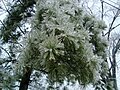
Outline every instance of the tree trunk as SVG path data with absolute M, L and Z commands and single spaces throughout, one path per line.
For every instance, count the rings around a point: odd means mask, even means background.
M 112 74 L 113 78 L 113 88 L 116 90 L 118 90 L 116 77 L 116 57 L 115 52 L 112 57 L 113 59 L 113 65 L 112 72 L 113 76 Z
M 31 74 L 32 73 L 32 69 L 29 67 L 25 67 L 22 78 L 20 84 L 19 90 L 27 90 L 28 88 L 29 83 Z
M 113 60 L 111 66 L 112 64 L 112 74 L 113 82 L 113 86 L 114 90 L 118 90 L 117 84 L 116 73 L 116 64 L 117 66 L 116 59 L 116 55 L 120 47 L 120 38 L 117 43 L 116 42 L 116 46 L 114 42 L 112 52 L 112 58 Z

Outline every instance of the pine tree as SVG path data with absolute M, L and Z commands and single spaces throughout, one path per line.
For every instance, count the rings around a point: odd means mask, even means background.
M 106 58 L 106 54 L 105 49 L 107 45 L 105 41 L 101 37 L 101 33 L 106 27 L 106 26 L 103 21 L 98 20 L 93 16 L 91 16 L 84 12 L 79 6 L 77 1 L 73 0 L 36 0 L 36 2 L 34 1 L 29 5 L 33 5 L 35 2 L 36 4 L 35 11 L 35 15 L 30 17 L 32 18 L 31 23 L 31 30 L 30 32 L 25 34 L 26 38 L 18 36 L 15 40 L 14 44 L 17 45 L 16 42 L 21 37 L 22 41 L 21 45 L 23 46 L 22 49 L 19 54 L 16 66 L 16 72 L 15 74 L 20 81 L 20 86 L 19 90 L 27 90 L 28 86 L 30 82 L 30 77 L 34 71 L 38 71 L 42 74 L 47 76 L 47 80 L 49 84 L 49 88 L 51 87 L 56 88 L 57 86 L 54 87 L 55 84 L 60 85 L 65 81 L 74 83 L 78 81 L 80 85 L 86 86 L 92 83 L 95 87 L 97 89 L 101 89 L 105 88 L 110 89 L 108 80 L 110 80 L 107 78 L 108 72 L 108 68 Z M 3 32 L 2 35 L 1 36 L 3 41 L 8 43 L 9 42 L 14 41 L 13 37 L 12 32 L 15 32 L 16 29 L 18 24 L 22 19 L 22 17 L 18 22 L 14 22 L 16 26 L 13 28 L 12 24 L 10 29 L 11 30 L 6 36 Z M 18 15 L 22 13 L 22 11 L 19 12 Z M 25 11 L 25 7 L 24 9 L 23 13 Z M 27 5 L 30 2 L 28 1 Z
M 57 82 L 62 83 L 65 79 L 69 82 L 73 82 L 78 81 L 79 83 L 80 84 L 85 86 L 90 83 L 96 84 L 99 80 L 101 76 L 99 75 L 103 73 L 102 77 L 106 76 L 103 69 L 107 69 L 107 67 L 104 60 L 106 58 L 105 51 L 106 43 L 101 40 L 100 35 L 100 34 L 105 28 L 106 27 L 103 22 L 97 20 L 93 17 L 86 14 L 79 8 L 76 2 L 71 0 L 67 1 L 61 0 L 53 0 L 51 1 L 47 0 L 42 1 L 44 0 L 39 1 L 39 0 L 35 3 L 37 3 L 36 8 L 36 13 L 32 21 L 32 30 L 30 34 L 28 36 L 25 48 L 22 54 L 20 60 L 25 63 L 23 63 L 24 68 L 25 67 L 34 68 L 34 69 L 39 71 L 40 70 L 45 71 L 42 73 L 46 72 L 48 80 L 52 86 L 53 85 Z

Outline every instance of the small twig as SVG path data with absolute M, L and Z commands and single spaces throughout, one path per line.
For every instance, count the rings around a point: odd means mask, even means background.
M 10 13 L 5 4 L 3 0 L 1 0 L 5 8 L 8 13 L 9 15 Z
M 113 25 L 115 21 L 119 14 L 119 10 L 118 10 L 115 16 L 114 16 L 109 28 L 109 30 L 104 36 L 108 34 L 108 39 L 109 41 L 110 33 L 113 29 Z
M 1 24 L 7 29 L 4 23 L 0 20 Z
M 117 25 L 113 27 L 112 27 L 110 32 L 119 26 L 120 26 L 120 24 Z M 106 36 L 109 32 L 108 30 L 107 34 L 106 32 L 104 36 Z
M 109 3 L 104 1 L 105 0 L 100 0 L 103 2 L 119 10 L 120 10 L 120 8 L 117 7 Z
M 119 5 L 119 4 L 110 0 L 109 1 L 115 4 Z
M 0 46 L 0 48 L 6 52 L 9 57 L 11 57 L 11 56 L 7 51 L 7 50 Z
M 112 30 L 118 27 L 119 25 L 120 27 L 120 24 L 117 25 L 112 28 Z
M 103 7 L 103 2 L 104 1 L 100 0 L 101 1 L 102 11 L 101 19 L 103 20 L 103 19 L 104 7 L 103 9 L 104 5 Z

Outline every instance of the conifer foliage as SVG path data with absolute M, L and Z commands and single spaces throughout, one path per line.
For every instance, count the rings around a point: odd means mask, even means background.
M 36 6 L 36 13 L 32 21 L 32 30 L 29 34 L 27 38 L 25 48 L 22 53 L 20 57 L 20 63 L 22 60 L 24 66 L 32 67 L 36 70 L 43 70 L 48 77 L 49 82 L 50 82 L 54 85 L 55 81 L 61 83 L 65 80 L 72 82 L 78 81 L 80 85 L 86 85 L 90 83 L 96 83 L 100 78 L 100 72 L 102 72 L 101 65 L 104 61 L 105 57 L 105 53 L 104 49 L 106 45 L 106 43 L 101 40 L 100 36 L 101 32 L 106 28 L 105 24 L 101 21 L 99 21 L 92 16 L 85 14 L 74 0 L 38 0 Z
M 36 0 L 35 15 L 30 18 L 32 18 L 31 23 L 31 31 L 25 35 L 28 38 L 22 38 L 22 49 L 18 57 L 18 61 L 16 65 L 16 75 L 19 75 L 20 81 L 21 79 L 20 85 L 20 89 L 18 90 L 27 90 L 30 79 L 32 72 L 37 71 L 44 75 L 46 75 L 48 80 L 49 84 L 50 85 L 54 86 L 55 83 L 61 84 L 65 81 L 70 82 L 74 82 L 78 81 L 80 85 L 84 85 L 85 86 L 92 83 L 92 84 L 97 86 L 95 87 L 99 89 L 102 89 L 96 85 L 101 84 L 105 87 L 103 88 L 107 88 L 106 82 L 103 82 L 104 84 L 99 83 L 101 78 L 105 80 L 106 80 L 108 67 L 107 65 L 106 58 L 105 49 L 107 45 L 105 41 L 102 37 L 101 33 L 106 27 L 106 26 L 103 21 L 98 20 L 93 16 L 91 16 L 86 13 L 81 9 L 77 0 Z

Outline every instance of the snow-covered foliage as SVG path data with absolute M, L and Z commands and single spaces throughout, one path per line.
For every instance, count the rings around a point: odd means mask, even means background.
M 42 73 L 47 74 L 48 81 L 52 84 L 56 82 L 62 83 L 65 80 L 69 82 L 73 82 L 77 81 L 82 85 L 86 85 L 90 83 L 94 83 L 93 84 L 97 83 L 101 77 L 100 78 L 101 73 L 102 71 L 102 73 L 107 71 L 107 65 L 103 63 L 106 56 L 105 52 L 106 42 L 102 42 L 105 40 L 101 40 L 101 33 L 106 27 L 104 23 L 104 22 L 95 19 L 95 17 L 85 14 L 79 6 L 78 7 L 77 0 L 37 0 L 36 10 L 36 14 L 35 15 L 31 21 L 32 30 L 28 35 L 24 45 L 23 52 L 20 54 L 18 66 L 20 70 L 26 66 L 32 67 L 34 69 L 32 70 L 45 71 Z M 104 66 L 104 69 L 101 67 Z

